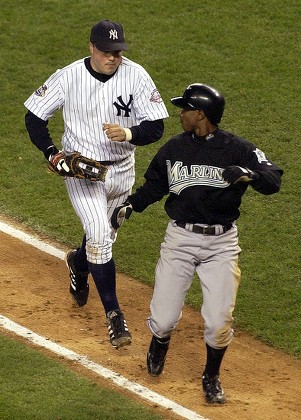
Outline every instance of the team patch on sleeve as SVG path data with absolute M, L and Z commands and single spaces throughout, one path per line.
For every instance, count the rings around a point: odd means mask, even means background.
M 158 90 L 156 89 L 154 89 L 151 94 L 150 98 L 150 102 L 152 102 L 161 103 L 162 101 L 161 95 L 160 94 Z
M 260 149 L 256 148 L 254 151 L 254 152 L 256 155 L 259 163 L 266 162 L 268 162 L 268 160 L 265 155 Z
M 35 95 L 42 97 L 46 96 L 47 92 L 47 88 L 48 89 L 46 85 L 44 85 L 40 86 L 35 92 Z

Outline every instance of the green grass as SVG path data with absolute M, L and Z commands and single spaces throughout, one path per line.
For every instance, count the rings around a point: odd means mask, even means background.
M 43 157 L 30 142 L 24 127 L 24 100 L 56 69 L 88 53 L 87 44 L 91 25 L 103 16 L 123 22 L 130 49 L 126 56 L 142 63 L 151 73 L 159 88 L 170 112 L 164 137 L 155 144 L 137 149 L 137 185 L 141 184 L 144 172 L 151 158 L 166 139 L 179 131 L 178 112 L 169 102 L 170 97 L 180 94 L 190 82 L 200 81 L 212 84 L 224 92 L 226 99 L 226 108 L 221 127 L 232 131 L 256 143 L 270 158 L 283 167 L 285 172 L 281 193 L 271 197 L 264 197 L 251 190 L 246 194 L 239 223 L 242 250 L 241 264 L 243 279 L 236 311 L 236 324 L 289 352 L 301 354 L 301 344 L 295 342 L 300 336 L 300 323 L 293 318 L 290 322 L 289 337 L 284 339 L 281 331 L 287 330 L 287 302 L 293 312 L 298 310 L 300 291 L 299 269 L 300 253 L 298 228 L 300 224 L 300 154 L 301 144 L 298 138 L 300 127 L 297 103 L 301 92 L 298 67 L 295 63 L 299 52 L 298 29 L 301 1 L 292 1 L 288 7 L 272 0 L 258 4 L 247 1 L 219 1 L 213 6 L 211 1 L 202 2 L 201 13 L 196 13 L 195 5 L 178 1 L 155 1 L 147 5 L 142 1 L 102 2 L 97 15 L 90 11 L 93 2 L 78 2 L 77 13 L 71 1 L 53 1 L 43 1 L 43 7 L 36 1 L 2 3 L 3 29 L 0 34 L 3 75 L 1 80 L 3 115 L 1 127 L 0 196 L 0 211 L 16 218 L 37 230 L 67 244 L 78 244 L 82 234 L 81 227 L 68 200 L 62 180 L 46 172 L 46 165 Z M 129 223 L 121 229 L 114 250 L 118 269 L 151 284 L 167 220 L 161 201 L 141 214 L 135 214 Z M 50 123 L 51 132 L 55 141 L 59 146 L 62 127 L 61 115 L 56 115 Z M 201 301 L 197 284 L 189 293 L 187 302 L 198 308 Z M 266 307 L 266 299 L 272 290 L 279 295 Z M 17 41 L 12 34 L 18 30 Z M 128 251 L 124 254 L 124 242 Z M 290 300 L 289 295 L 298 297 Z
M 1 356 L 0 373 L 0 405 L 1 409 L 0 414 L 1 420 L 41 420 L 52 420 L 56 419 L 77 420 L 99 419 L 104 420 L 136 420 L 139 411 L 139 420 L 159 420 L 163 418 L 139 404 L 134 402 L 110 389 L 102 388 L 91 380 L 85 379 L 78 374 L 67 369 L 56 361 L 46 357 L 36 350 L 28 347 L 10 338 L 0 336 L 0 352 Z
M 33 0 L 21 2 L 0 0 L 0 19 L 1 109 L 0 212 L 15 218 L 38 231 L 71 246 L 80 243 L 82 232 L 81 227 L 68 200 L 62 180 L 47 172 L 43 156 L 29 141 L 24 125 L 24 101 L 54 70 L 88 54 L 89 28 L 98 20 L 106 18 L 122 22 L 130 49 L 125 55 L 139 62 L 151 73 L 166 103 L 170 113 L 164 137 L 156 144 L 136 149 L 137 187 L 143 180 L 143 174 L 150 160 L 161 145 L 172 135 L 180 131 L 178 110 L 169 103 L 170 98 L 181 94 L 189 83 L 200 82 L 211 84 L 223 92 L 226 98 L 226 108 L 221 127 L 255 142 L 267 155 L 285 170 L 281 193 L 266 198 L 250 189 L 245 196 L 238 225 L 240 234 L 242 281 L 235 313 L 236 328 L 242 328 L 261 340 L 290 354 L 301 357 L 301 330 L 300 315 L 301 295 L 300 264 L 300 187 L 301 183 L 300 158 L 301 153 L 299 104 L 301 95 L 299 56 L 300 52 L 300 34 L 301 0 L 280 3 L 276 0 L 253 2 L 249 0 L 223 0 L 198 2 L 173 0 L 156 0 L 149 2 L 138 0 L 109 1 Z M 134 214 L 120 231 L 114 250 L 117 269 L 152 285 L 154 271 L 167 221 L 162 201 L 149 208 L 142 214 Z M 187 298 L 187 303 L 197 309 L 202 302 L 198 283 L 196 278 Z M 61 117 L 57 114 L 49 125 L 54 140 L 59 146 L 62 127 Z

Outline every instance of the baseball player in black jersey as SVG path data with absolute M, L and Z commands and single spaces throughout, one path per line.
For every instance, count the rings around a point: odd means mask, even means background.
M 145 183 L 129 196 L 126 202 L 114 211 L 112 222 L 117 228 L 124 220 L 129 218 L 132 211 L 141 212 L 149 205 L 162 199 L 164 195 L 168 195 L 165 204 L 166 213 L 170 217 L 155 274 L 155 284 L 150 307 L 151 313 L 148 319 L 148 325 L 153 335 L 147 355 L 147 367 L 150 375 L 157 376 L 162 373 L 172 333 L 181 317 L 186 294 L 191 285 L 195 271 L 199 277 L 203 296 L 201 311 L 204 322 L 204 339 L 206 344 L 207 358 L 202 377 L 202 385 L 207 403 L 224 403 L 226 399 L 219 377 L 221 364 L 226 350 L 233 337 L 233 312 L 241 276 L 238 261 L 240 251 L 236 222 L 240 214 L 239 209 L 243 195 L 250 185 L 257 192 L 267 195 L 277 193 L 280 188 L 283 171 L 266 157 L 264 153 L 252 143 L 218 127 L 223 114 L 225 101 L 223 95 L 212 87 L 202 84 L 196 83 L 188 86 L 181 97 L 170 99 L 174 105 L 181 108 L 180 119 L 184 131 L 167 141 L 152 160 L 145 174 Z
M 91 28 L 89 48 L 90 56 L 82 58 L 54 72 L 24 103 L 27 110 L 25 121 L 30 138 L 37 148 L 41 150 L 56 172 L 65 174 L 71 171 L 66 162 L 67 153 L 78 152 L 85 157 L 100 162 L 109 168 L 104 182 L 66 176 L 64 180 L 73 207 L 82 224 L 85 235 L 80 248 L 71 251 L 65 256 L 70 278 L 70 292 L 77 306 L 82 307 L 87 303 L 89 292 L 88 274 L 92 276 L 104 308 L 111 344 L 117 348 L 131 344 L 131 337 L 116 294 L 116 275 L 115 264 L 112 254 L 112 246 L 116 239 L 116 231 L 111 224 L 112 211 L 123 202 L 131 192 L 135 179 L 134 153 L 137 146 L 143 146 L 159 140 L 163 135 L 164 119 L 168 117 L 167 109 L 151 77 L 143 67 L 123 56 L 123 51 L 128 49 L 121 23 L 102 20 Z M 49 119 L 59 110 L 63 110 L 64 130 L 61 142 L 63 151 L 59 151 L 49 133 L 48 126 Z

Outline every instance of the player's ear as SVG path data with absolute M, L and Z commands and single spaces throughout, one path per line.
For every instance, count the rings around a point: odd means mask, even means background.
M 206 116 L 203 110 L 198 110 L 199 116 L 198 115 L 198 120 L 203 120 Z
M 92 54 L 94 49 L 94 44 L 93 46 L 92 42 L 89 42 L 89 49 L 91 54 Z

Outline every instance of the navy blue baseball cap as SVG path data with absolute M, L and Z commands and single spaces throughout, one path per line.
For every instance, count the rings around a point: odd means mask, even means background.
M 91 30 L 90 42 L 95 45 L 98 50 L 103 51 L 113 51 L 128 50 L 128 46 L 125 40 L 123 28 L 121 24 L 107 20 L 102 20 L 93 26 Z

